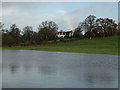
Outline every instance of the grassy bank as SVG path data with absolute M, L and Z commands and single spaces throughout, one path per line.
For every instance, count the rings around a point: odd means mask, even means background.
M 3 49 L 8 49 L 23 50 L 34 50 L 49 51 L 53 51 L 68 52 L 82 53 L 86 53 L 99 54 L 107 54 L 118 55 L 118 37 L 116 36 L 111 37 L 100 38 L 88 39 L 75 41 L 64 43 L 54 44 L 42 46 L 35 46 L 19 47 L 3 47 Z

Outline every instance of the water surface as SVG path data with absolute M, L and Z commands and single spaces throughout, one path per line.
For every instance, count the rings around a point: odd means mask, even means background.
M 39 51 L 25 50 L 3 50 L 3 88 L 117 88 L 118 86 L 118 56 L 112 55 L 106 55 L 92 54 L 74 53 L 54 52 Z

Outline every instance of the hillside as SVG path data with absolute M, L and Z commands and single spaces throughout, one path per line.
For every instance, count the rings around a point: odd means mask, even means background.
M 85 53 L 98 54 L 107 54 L 118 55 L 118 37 L 116 36 L 112 36 L 114 37 L 97 38 L 89 39 L 74 41 L 65 43 L 54 44 L 42 46 L 34 46 L 20 47 L 22 46 L 16 47 L 18 46 L 14 47 L 3 47 L 3 49 L 8 49 L 23 50 L 35 50 L 48 51 L 52 51 L 67 52 L 81 53 Z

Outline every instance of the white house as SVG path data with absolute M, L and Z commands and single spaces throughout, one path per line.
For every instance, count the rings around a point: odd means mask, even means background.
M 58 31 L 57 36 L 58 38 L 71 37 L 75 34 L 74 33 L 72 30 L 68 30 L 64 31 Z

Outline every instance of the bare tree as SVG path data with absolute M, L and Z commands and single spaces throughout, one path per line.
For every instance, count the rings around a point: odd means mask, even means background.
M 48 40 L 55 39 L 58 28 L 58 26 L 55 22 L 51 21 L 46 21 L 42 22 L 41 26 L 40 24 L 38 28 L 40 37 L 41 37 L 41 40 Z
M 83 25 L 82 21 L 75 30 L 74 33 L 74 37 L 80 38 L 81 35 L 82 37 L 82 33 L 83 29 L 82 31 Z
M 93 32 L 92 32 L 94 29 L 96 22 L 96 16 L 92 15 L 90 15 L 84 20 L 83 24 L 83 28 L 86 29 L 87 33 L 86 31 L 85 36 L 91 39 L 91 37 L 94 37 L 95 36 Z
M 91 32 L 92 32 L 93 29 L 95 25 L 96 21 L 96 16 L 92 15 L 90 15 L 84 20 L 83 24 L 84 28 L 85 26 L 87 30 Z
M 23 28 L 23 39 L 26 41 L 31 41 L 34 34 L 33 29 L 31 26 L 27 26 Z

